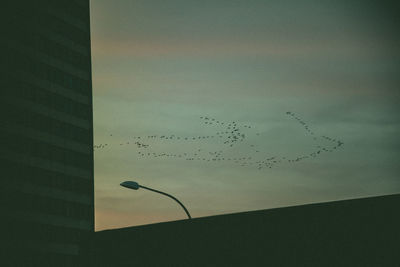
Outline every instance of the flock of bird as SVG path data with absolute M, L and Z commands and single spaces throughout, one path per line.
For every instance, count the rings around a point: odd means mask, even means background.
M 323 141 L 317 144 L 315 150 L 308 153 L 292 157 L 273 156 L 264 154 L 259 146 L 250 143 L 248 139 L 249 135 L 260 136 L 260 132 L 253 131 L 254 126 L 246 125 L 235 121 L 229 122 L 218 120 L 209 116 L 201 116 L 200 121 L 204 126 L 216 128 L 218 131 L 210 135 L 182 136 L 171 134 L 159 134 L 143 136 L 133 136 L 131 140 L 119 144 L 119 146 L 133 146 L 138 149 L 137 154 L 140 158 L 170 158 L 181 159 L 189 161 L 216 162 L 227 162 L 238 165 L 254 167 L 260 170 L 266 168 L 272 168 L 274 165 L 286 162 L 289 163 L 295 163 L 307 159 L 316 157 L 324 153 L 328 153 L 334 151 L 343 145 L 342 141 L 323 135 L 319 136 L 315 134 L 307 124 L 293 112 L 287 111 L 286 115 L 297 121 L 303 127 L 306 132 L 314 142 Z M 173 142 L 175 152 L 171 151 L 167 152 L 161 152 L 157 150 L 157 142 Z M 178 152 L 176 145 L 180 145 L 193 142 L 200 147 L 188 152 Z M 103 150 L 115 146 L 115 144 L 106 143 L 93 146 L 95 151 Z M 216 148 L 218 144 L 223 146 L 223 150 L 210 151 L 204 147 L 207 145 Z M 328 143 L 328 146 L 322 146 L 322 143 Z M 240 151 L 233 150 L 237 146 Z

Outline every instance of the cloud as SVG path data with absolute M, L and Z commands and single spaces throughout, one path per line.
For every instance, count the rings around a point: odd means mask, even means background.
M 174 202 L 148 192 L 123 190 L 118 184 L 125 179 L 131 179 L 173 194 L 186 205 L 194 217 L 371 195 L 398 192 L 400 187 L 397 168 L 399 123 L 398 108 L 398 38 L 387 8 L 370 1 L 264 1 L 260 0 L 238 1 L 233 0 L 177 1 L 122 1 L 92 0 L 92 37 L 95 143 L 111 143 L 112 147 L 95 153 L 96 197 L 96 229 L 134 225 L 184 218 L 184 213 Z M 344 141 L 344 148 L 336 153 L 327 153 L 316 159 L 309 159 L 297 164 L 283 164 L 267 171 L 227 164 L 139 157 L 137 148 L 120 146 L 120 142 L 132 141 L 132 136 L 155 134 L 197 135 L 206 131 L 198 123 L 198 116 L 209 115 L 227 121 L 235 120 L 250 124 L 263 133 L 265 138 L 251 139 L 258 145 L 266 148 L 268 153 L 281 155 L 314 148 L 315 143 L 309 141 L 302 130 L 284 116 L 285 111 L 297 112 L 319 135 L 324 134 Z M 157 143 L 157 151 L 167 150 L 176 153 L 199 148 L 199 144 Z M 218 142 L 213 141 L 206 144 L 207 149 L 217 149 Z M 249 152 L 241 149 L 225 152 L 232 154 Z

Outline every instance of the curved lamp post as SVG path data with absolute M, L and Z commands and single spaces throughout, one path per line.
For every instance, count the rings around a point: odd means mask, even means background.
M 176 201 L 182 207 L 186 213 L 188 217 L 188 219 L 191 219 L 191 217 L 188 211 L 185 207 L 178 199 L 171 195 L 164 192 L 153 189 L 142 185 L 140 185 L 136 182 L 132 181 L 125 181 L 120 184 L 120 185 L 124 187 L 136 190 L 138 190 L 139 188 L 143 188 L 169 197 Z

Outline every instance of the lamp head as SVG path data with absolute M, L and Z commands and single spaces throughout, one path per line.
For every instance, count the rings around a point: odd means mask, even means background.
M 131 181 L 125 181 L 120 184 L 120 185 L 124 187 L 136 190 L 138 190 L 140 186 L 139 185 L 137 182 Z

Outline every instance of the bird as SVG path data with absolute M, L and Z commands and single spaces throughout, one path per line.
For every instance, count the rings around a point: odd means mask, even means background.
M 249 147 L 253 148 L 251 151 L 235 152 L 238 157 L 234 158 L 226 157 L 233 146 L 240 146 L 240 142 L 246 142 L 249 134 L 255 136 L 260 136 L 260 132 L 254 132 L 253 127 L 247 124 L 244 125 L 236 121 L 227 122 L 206 116 L 200 116 L 200 120 L 204 120 L 206 124 L 211 126 L 213 122 L 218 130 L 215 135 L 196 135 L 183 137 L 173 134 L 155 134 L 143 136 L 152 142 L 157 142 L 157 140 L 164 140 L 163 143 L 172 142 L 178 147 L 182 147 L 183 143 L 178 142 L 192 140 L 188 145 L 191 143 L 207 144 L 208 139 L 217 137 L 216 144 L 227 145 L 228 151 L 215 151 L 210 153 L 210 157 L 204 157 L 207 151 L 200 150 L 189 152 L 182 154 L 177 154 L 172 151 L 165 153 L 155 153 L 157 148 L 156 144 L 152 147 L 146 144 L 135 142 L 138 149 L 152 149 L 147 153 L 138 153 L 141 157 L 146 156 L 156 158 L 167 158 L 186 159 L 191 161 L 200 160 L 207 162 L 211 161 L 216 162 L 227 161 L 247 167 L 259 165 L 260 169 L 266 167 L 270 168 L 275 165 L 284 162 L 293 163 L 302 161 L 309 158 L 318 156 L 326 152 L 333 152 L 343 145 L 343 141 L 323 135 L 318 138 L 307 123 L 293 112 L 287 111 L 286 114 L 291 117 L 304 128 L 306 134 L 311 135 L 313 142 L 323 139 L 335 144 L 333 145 L 319 146 L 316 150 L 308 154 L 298 156 L 293 158 L 285 157 L 277 158 L 273 159 L 269 158 L 259 161 L 256 160 L 263 156 L 259 146 L 254 144 L 248 144 Z M 109 145 L 102 143 L 93 146 L 94 150 L 98 151 Z M 129 145 L 129 141 L 120 143 L 120 146 Z M 141 139 L 141 136 L 133 136 L 133 139 Z M 243 132 L 243 129 L 248 129 L 246 133 Z

